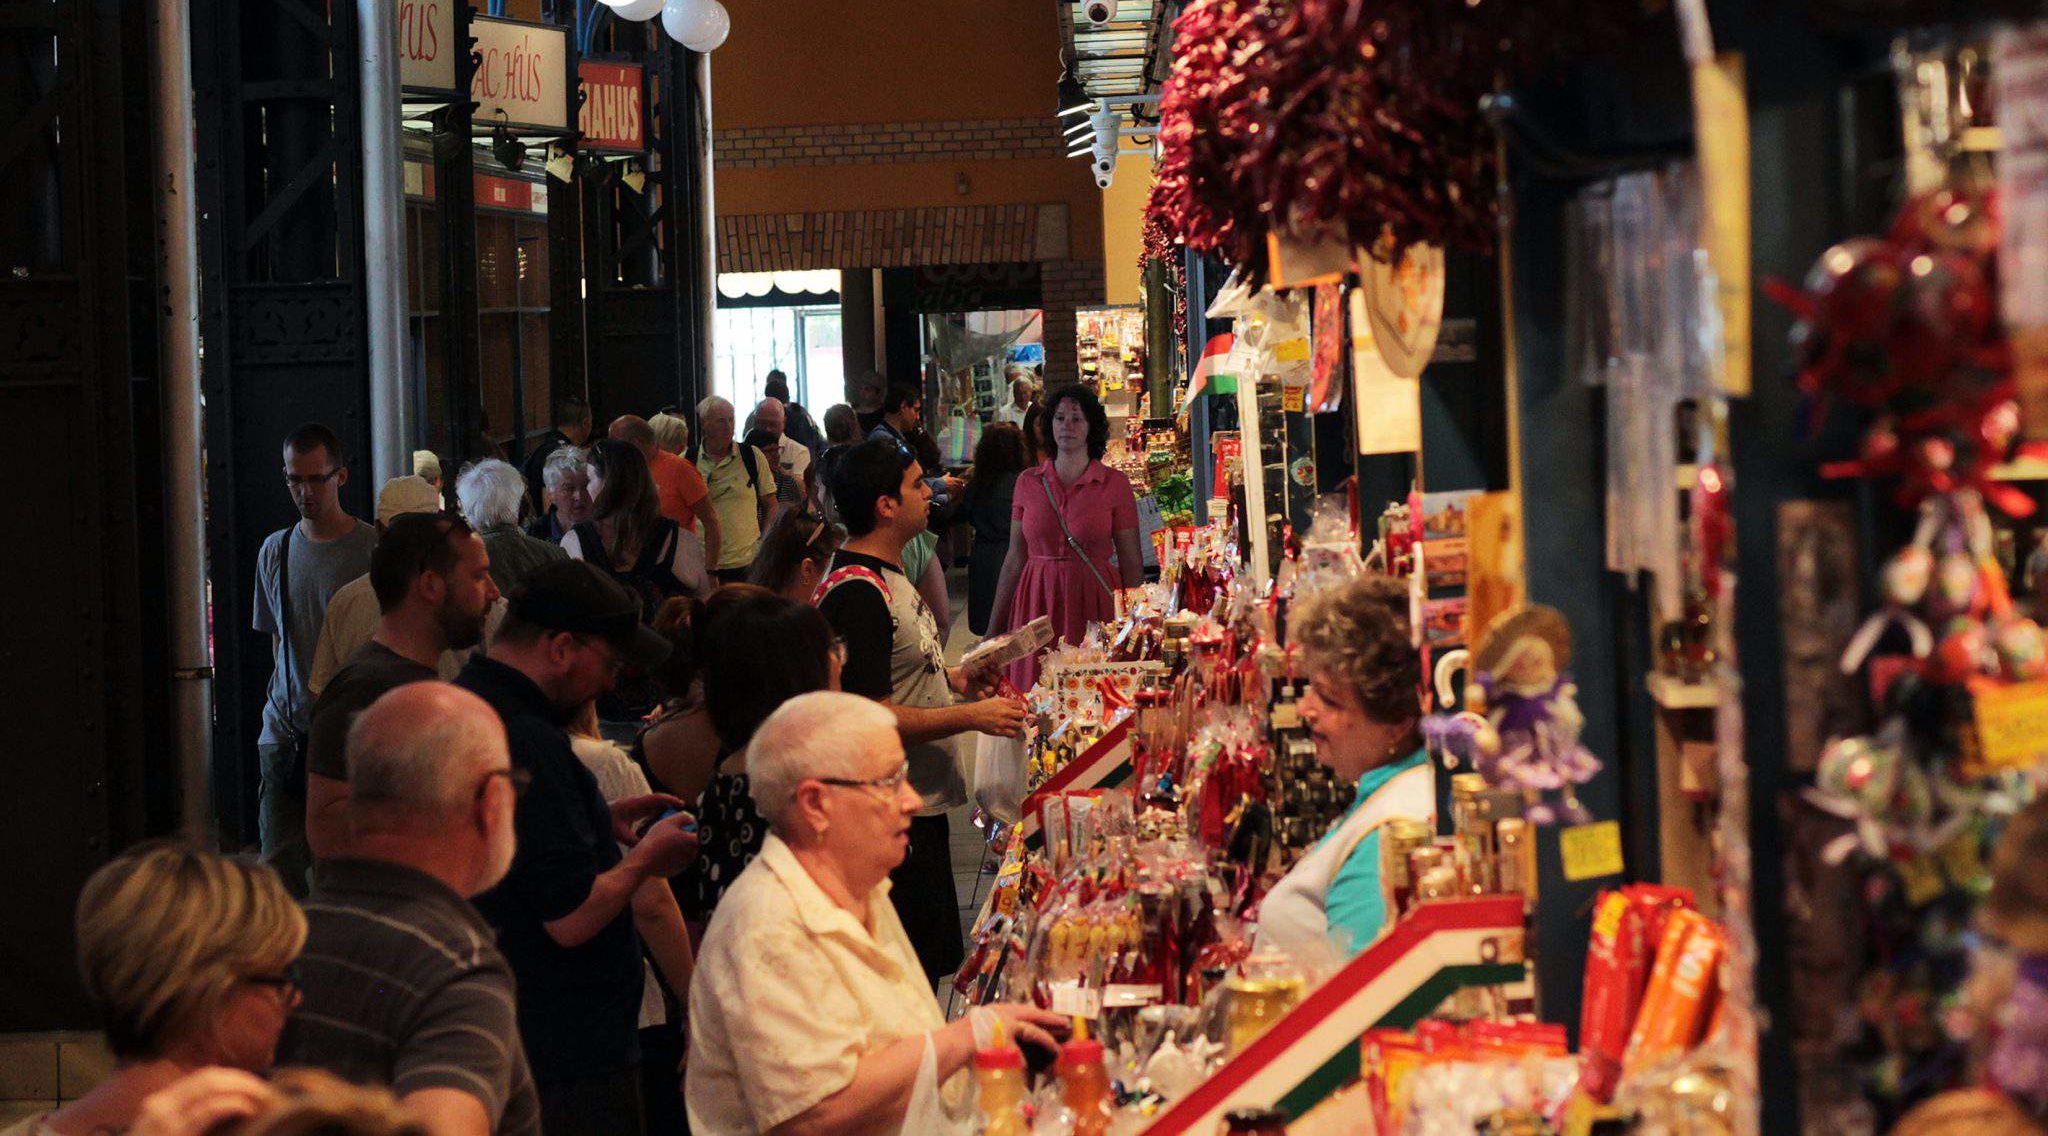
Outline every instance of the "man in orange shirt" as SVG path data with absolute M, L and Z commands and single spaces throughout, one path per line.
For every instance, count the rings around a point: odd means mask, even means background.
M 694 464 L 657 446 L 652 425 L 640 416 L 624 415 L 615 419 L 608 428 L 609 438 L 633 445 L 645 456 L 660 500 L 660 512 L 686 529 L 702 535 L 707 565 L 716 563 L 722 545 L 720 522 L 711 503 L 707 484 Z

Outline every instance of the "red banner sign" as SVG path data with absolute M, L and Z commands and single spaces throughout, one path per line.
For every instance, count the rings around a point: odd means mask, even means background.
M 580 148 L 638 152 L 646 149 L 644 125 L 642 69 L 640 65 L 584 61 L 578 65 L 585 98 L 580 109 L 578 126 L 582 136 Z
M 529 211 L 533 208 L 533 183 L 479 174 L 474 177 L 475 204 L 480 207 L 487 207 Z

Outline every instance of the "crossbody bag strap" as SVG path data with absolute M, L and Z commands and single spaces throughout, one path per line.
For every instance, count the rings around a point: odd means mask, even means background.
M 1080 560 L 1088 569 L 1091 575 L 1114 602 L 1116 593 L 1103 576 L 1074 536 L 1068 526 L 1050 483 L 1050 475 L 1041 476 L 1041 486 L 1052 509 L 1066 542 Z
M 286 722 L 289 729 L 296 733 L 296 701 L 293 677 L 295 660 L 291 634 L 292 623 L 289 584 L 289 563 L 292 539 L 298 525 L 295 520 L 285 531 L 281 549 L 279 570 L 280 640 L 283 647 L 283 662 L 285 678 Z

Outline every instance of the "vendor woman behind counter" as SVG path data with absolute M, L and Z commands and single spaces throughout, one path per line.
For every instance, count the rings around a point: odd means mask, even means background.
M 1290 638 L 1311 681 L 1298 706 L 1301 719 L 1316 741 L 1317 759 L 1357 787 L 1357 798 L 1346 816 L 1302 857 L 1263 899 L 1259 916 L 1258 949 L 1278 949 L 1305 961 L 1331 950 L 1348 959 L 1372 943 L 1392 918 L 1381 878 L 1380 842 L 1387 822 L 1402 817 L 1435 825 L 1435 775 L 1419 734 L 1421 663 L 1408 628 L 1406 587 L 1385 577 L 1364 575 L 1320 591 L 1298 605 L 1290 622 Z

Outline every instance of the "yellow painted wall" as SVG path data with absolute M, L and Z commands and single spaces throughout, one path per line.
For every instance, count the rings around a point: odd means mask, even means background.
M 733 21 L 729 39 L 712 57 L 714 129 L 756 127 L 1016 119 L 1043 116 L 1053 131 L 1060 42 L 1053 5 L 1025 0 L 936 0 L 909 8 L 897 0 L 725 0 Z M 1101 196 L 1083 159 L 1039 158 L 1006 160 L 948 159 L 845 165 L 716 170 L 716 209 L 722 215 L 886 209 L 947 205 L 1067 203 L 1073 259 L 1092 259 L 1102 242 Z M 956 191 L 960 172 L 968 175 L 968 194 Z
M 1111 186 L 1102 192 L 1102 242 L 1105 270 L 1105 299 L 1111 305 L 1143 303 L 1142 275 L 1138 263 L 1142 250 L 1142 220 L 1144 204 L 1153 181 L 1150 150 L 1127 149 L 1120 158 Z

